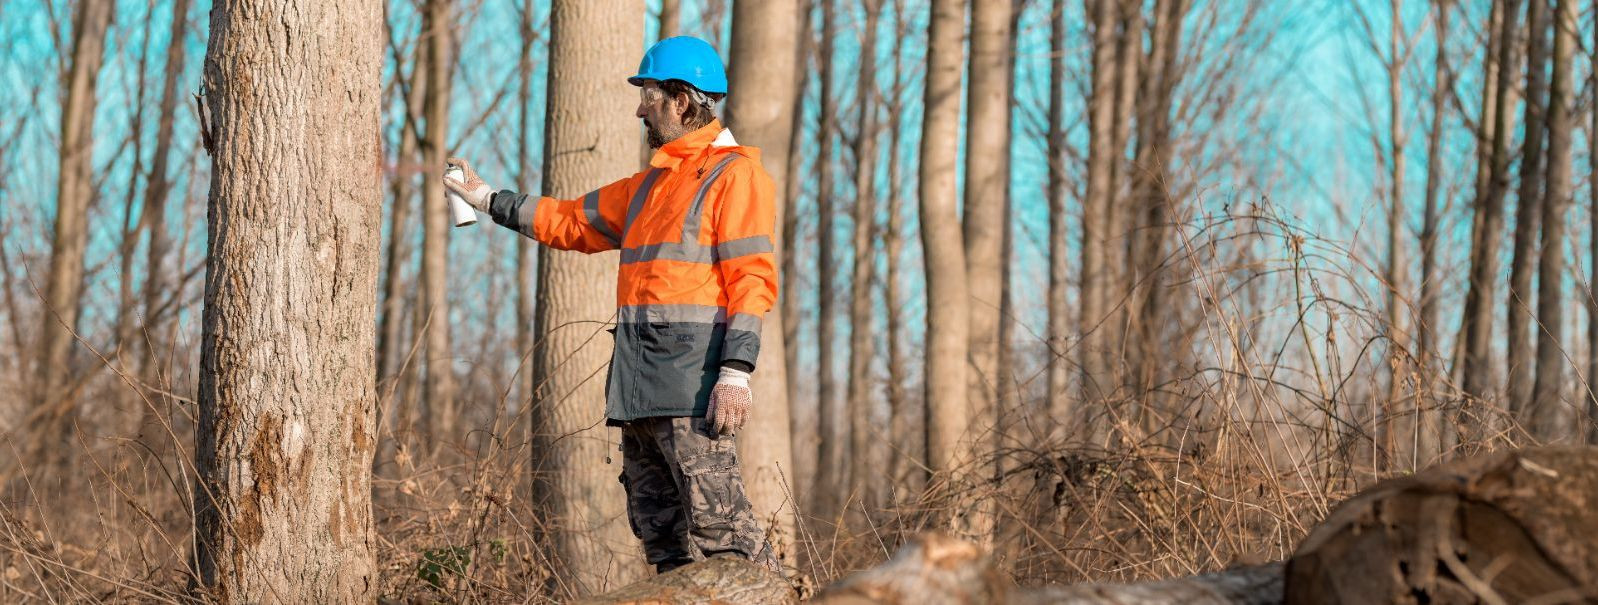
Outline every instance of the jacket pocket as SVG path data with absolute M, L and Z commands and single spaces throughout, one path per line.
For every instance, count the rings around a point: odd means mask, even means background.
M 638 391 L 653 412 L 676 414 L 692 411 L 694 415 L 703 414 L 718 369 L 722 330 L 719 325 L 695 323 L 652 323 L 638 325 L 638 358 L 630 361 L 636 363 Z

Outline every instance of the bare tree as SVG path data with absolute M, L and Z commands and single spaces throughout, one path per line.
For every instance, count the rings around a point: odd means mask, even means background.
M 925 358 L 926 460 L 934 473 L 956 480 L 961 472 L 970 472 L 970 448 L 967 440 L 971 418 L 967 398 L 967 361 L 969 320 L 964 251 L 956 197 L 957 145 L 959 130 L 965 3 L 961 0 L 931 0 L 925 75 L 923 120 L 919 150 L 919 196 L 927 298 Z
M 592 590 L 627 580 L 637 570 L 628 548 L 618 553 L 616 546 L 634 543 L 624 515 L 624 492 L 616 485 L 617 467 L 595 463 L 614 456 L 616 441 L 607 428 L 595 422 L 595 413 L 604 407 L 605 385 L 592 377 L 610 361 L 612 341 L 594 334 L 613 318 L 618 259 L 616 252 L 586 255 L 539 248 L 537 332 L 542 338 L 532 357 L 536 383 L 540 386 L 531 411 L 538 498 L 555 526 L 554 544 L 563 576 L 573 579 L 580 589 Z M 571 200 L 637 168 L 637 124 L 628 118 L 635 109 L 636 98 L 615 93 L 615 84 L 629 77 L 643 48 L 643 0 L 597 3 L 580 0 L 556 0 L 551 7 L 543 176 L 546 194 Z
M 206 61 L 207 99 L 214 143 L 198 407 L 195 566 L 202 597 L 225 602 L 358 602 L 374 600 L 377 586 L 369 467 L 374 446 L 375 394 L 373 354 L 381 211 L 380 88 L 383 45 L 382 4 L 374 0 L 304 4 L 261 20 L 248 0 L 222 0 L 213 5 Z
M 819 517 L 828 518 L 837 515 L 849 483 L 845 458 L 848 446 L 848 416 L 839 393 L 839 385 L 834 366 L 834 346 L 839 312 L 835 284 L 838 271 L 836 255 L 833 154 L 834 136 L 838 119 L 833 79 L 836 45 L 836 0 L 817 0 L 821 7 L 821 37 L 817 59 L 819 63 L 819 109 L 816 160 L 818 240 L 817 249 L 817 352 L 819 431 L 819 467 L 815 477 L 813 510 Z
M 1554 36 L 1553 62 L 1547 118 L 1548 150 L 1547 180 L 1542 207 L 1542 226 L 1538 286 L 1537 321 L 1539 325 L 1536 372 L 1533 391 L 1525 416 L 1525 423 L 1535 437 L 1546 442 L 1579 439 L 1575 409 L 1563 400 L 1566 359 L 1562 341 L 1564 306 L 1566 211 L 1572 203 L 1572 134 L 1576 127 L 1574 116 L 1575 93 L 1573 62 L 1579 20 L 1574 0 L 1558 0 L 1553 20 Z
M 1065 37 L 1066 33 L 1065 0 L 1055 0 L 1051 8 L 1050 27 L 1049 92 L 1047 124 L 1047 160 L 1048 171 L 1047 194 L 1049 209 L 1049 280 L 1047 300 L 1047 341 L 1048 357 L 1046 402 L 1052 420 L 1051 433 L 1054 438 L 1062 438 L 1075 413 L 1073 403 L 1076 395 L 1068 391 L 1070 361 L 1067 355 L 1073 323 L 1069 318 L 1068 293 L 1070 286 L 1069 268 L 1073 254 L 1069 241 L 1066 203 L 1070 188 L 1066 180 L 1066 138 L 1064 121 L 1065 81 Z
M 1588 295 L 1588 337 L 1589 351 L 1588 370 L 1585 381 L 1587 385 L 1588 411 L 1586 420 L 1588 424 L 1587 444 L 1598 444 L 1598 388 L 1591 384 L 1598 379 L 1598 297 Z M 1598 101 L 1589 106 L 1589 116 L 1591 123 L 1588 131 L 1589 155 L 1589 243 L 1591 259 L 1598 259 Z M 1590 53 L 1589 89 L 1598 96 L 1598 27 L 1594 27 Z M 1598 260 L 1590 262 L 1589 288 L 1598 283 Z M 1595 4 L 1595 14 L 1598 14 L 1598 4 Z
M 1077 347 L 1081 357 L 1082 379 L 1081 397 L 1089 401 L 1105 398 L 1112 388 L 1109 372 L 1109 333 L 1118 326 L 1106 325 L 1109 289 L 1111 209 L 1114 192 L 1112 188 L 1114 164 L 1119 160 L 1114 145 L 1114 115 L 1116 104 L 1116 17 L 1119 0 L 1095 0 L 1091 3 L 1092 53 L 1092 72 L 1088 103 L 1089 117 L 1089 145 L 1086 198 L 1083 202 L 1081 269 L 1079 304 L 1079 329 L 1081 339 Z M 1089 431 L 1097 437 L 1099 430 Z
M 408 290 L 404 276 L 404 265 L 411 255 L 412 235 L 411 229 L 416 173 L 420 163 L 417 155 L 418 133 L 428 78 L 425 38 L 419 36 L 416 48 L 408 89 L 401 86 L 403 116 L 394 163 L 395 168 L 391 186 L 390 236 L 386 253 L 377 359 L 379 380 L 400 379 L 397 375 L 407 349 L 403 341 L 405 305 Z M 396 74 L 402 74 L 403 61 L 396 58 Z M 397 411 L 398 406 L 391 401 L 390 412 Z M 390 420 L 389 428 L 400 428 Z M 394 45 L 391 33 L 389 45 Z
M 448 245 L 450 222 L 442 180 L 446 152 L 451 85 L 449 71 L 451 62 L 452 0 L 426 0 L 422 40 L 427 46 L 427 90 L 424 102 L 426 130 L 419 140 L 423 166 L 422 208 L 423 246 L 420 275 L 422 303 L 417 310 L 423 342 L 421 355 L 425 356 L 426 376 L 422 401 L 421 432 L 428 452 L 454 437 L 456 413 L 448 305 Z
M 1421 385 L 1419 390 L 1428 397 L 1417 397 L 1416 459 L 1424 463 L 1441 454 L 1442 434 L 1446 427 L 1435 407 L 1437 387 L 1437 331 L 1441 321 L 1439 302 L 1442 280 L 1438 273 L 1437 246 L 1441 211 L 1439 207 L 1445 175 L 1442 162 L 1442 139 L 1449 95 L 1454 88 L 1453 71 L 1448 67 L 1447 48 L 1450 31 L 1451 1 L 1442 0 L 1433 4 L 1436 46 L 1435 50 L 1431 121 L 1427 136 L 1427 176 L 1424 195 L 1423 225 L 1420 236 L 1421 268 L 1419 301 L 1420 315 L 1416 328 Z M 1418 409 L 1422 405 L 1429 409 Z
M 794 177 L 787 172 L 790 139 L 799 138 L 790 126 L 798 107 L 790 102 L 797 87 L 798 48 L 803 30 L 799 28 L 800 0 L 736 0 L 733 4 L 729 84 L 732 91 L 752 91 L 728 96 L 727 123 L 743 143 L 762 149 L 762 163 L 778 191 Z M 758 517 L 766 522 L 774 551 L 780 555 L 791 554 L 796 537 L 794 507 L 787 494 L 790 490 L 782 478 L 792 476 L 796 457 L 809 455 L 813 450 L 795 450 L 791 427 L 785 332 L 786 319 L 780 311 L 768 314 L 763 323 L 761 357 L 752 383 L 758 408 L 749 419 L 738 441 L 744 466 L 745 488 Z M 775 235 L 780 242 L 788 235 L 780 231 Z M 778 217 L 779 228 L 786 221 Z
M 800 286 L 799 257 L 795 254 L 800 214 L 797 210 L 805 179 L 791 178 L 784 183 L 784 197 L 779 219 L 779 238 L 782 287 L 778 291 L 784 343 L 794 343 L 784 351 L 785 370 L 794 455 L 793 490 L 800 502 L 814 503 L 819 496 L 815 492 L 821 421 L 819 406 L 799 397 L 799 385 L 804 382 L 800 361 L 801 350 L 798 332 L 803 319 L 802 296 L 807 289 Z M 803 161 L 805 95 L 810 81 L 810 62 L 815 43 L 811 24 L 814 0 L 800 0 L 800 9 L 793 90 L 789 142 L 785 158 L 784 174 L 799 175 Z
M 85 253 L 87 248 L 89 207 L 95 196 L 93 173 L 94 147 L 94 116 L 97 103 L 97 80 L 103 61 L 106 35 L 115 9 L 112 0 L 85 0 L 74 5 L 73 12 L 71 59 L 62 84 L 65 92 L 60 114 L 60 149 L 55 222 L 42 325 L 38 338 L 37 380 L 34 395 L 36 404 L 44 409 L 36 413 L 42 424 L 36 430 L 39 435 L 52 438 L 59 433 L 73 397 L 66 383 L 71 373 L 70 356 L 78 326 L 80 299 L 83 290 Z
M 919 494 L 924 488 L 923 463 L 925 428 L 920 422 L 922 406 L 912 406 L 906 386 L 905 322 L 901 311 L 903 303 L 901 264 L 904 244 L 904 229 L 900 150 L 902 141 L 905 80 L 903 66 L 905 44 L 893 44 L 890 93 L 885 100 L 888 132 L 887 197 L 886 226 L 883 236 L 885 259 L 883 283 L 888 380 L 887 393 L 890 415 L 890 477 L 903 494 Z M 903 0 L 892 0 L 893 28 L 895 40 L 906 40 L 909 35 L 909 20 L 905 18 Z
M 853 141 L 855 202 L 853 210 L 853 261 L 851 289 L 848 394 L 850 482 L 849 492 L 870 506 L 878 503 L 872 447 L 880 438 L 871 421 L 873 403 L 871 365 L 875 356 L 875 335 L 872 297 L 876 252 L 873 230 L 875 225 L 877 140 L 879 133 L 877 114 L 876 44 L 882 0 L 861 0 L 864 17 L 856 85 L 857 103 L 857 127 Z
M 519 401 L 531 403 L 537 385 L 533 370 L 524 362 L 533 350 L 535 339 L 532 329 L 535 322 L 536 299 L 537 293 L 533 280 L 536 263 L 534 239 L 521 237 L 516 239 L 516 357 L 518 361 L 518 383 L 521 390 Z M 536 3 L 532 0 L 523 0 L 520 13 L 520 28 L 522 41 L 518 66 L 518 109 L 517 180 L 519 191 L 533 191 L 533 168 L 530 156 L 532 113 L 532 50 L 535 38 L 533 17 Z
M 1007 53 L 1012 38 L 1010 29 L 1011 7 L 1009 2 L 994 0 L 974 3 L 971 12 L 969 102 L 966 135 L 964 209 L 962 238 L 965 248 L 965 279 L 969 296 L 969 370 L 967 390 L 968 413 L 983 424 L 995 417 L 997 401 L 1000 309 L 1003 292 L 1002 269 L 1005 204 L 1009 181 L 1009 171 L 1004 151 L 1009 145 L 1007 128 L 1010 100 Z M 978 459 L 987 459 L 992 447 L 978 447 Z M 992 427 L 976 425 L 972 430 L 983 431 Z
M 1503 198 L 1508 186 L 1509 142 L 1512 133 L 1511 116 L 1515 113 L 1513 91 L 1517 76 L 1514 34 L 1517 29 L 1519 0 L 1497 0 L 1501 4 L 1496 82 L 1493 87 L 1495 124 L 1492 130 L 1490 171 L 1485 190 L 1477 190 L 1472 233 L 1470 278 L 1461 328 L 1463 352 L 1459 370 L 1462 391 L 1472 398 L 1487 399 L 1491 385 L 1490 361 L 1489 356 L 1492 330 L 1493 292 L 1499 261 L 1499 240 L 1503 227 Z
M 175 117 L 180 93 L 177 81 L 183 76 L 186 54 L 188 0 L 173 0 L 172 16 L 154 151 L 146 184 L 141 220 L 144 230 L 148 232 L 147 265 L 143 296 L 144 327 L 147 333 L 140 341 L 148 343 L 144 367 L 147 381 L 153 382 L 158 373 L 156 359 L 165 344 L 157 327 L 161 311 L 162 292 L 168 287 L 163 266 L 170 247 L 166 226 L 166 207 L 172 186 L 169 178 Z
M 1519 184 L 1508 296 L 1506 307 L 1508 333 L 1506 354 L 1507 380 L 1506 390 L 1510 410 L 1518 415 L 1525 410 L 1533 392 L 1531 357 L 1519 353 L 1529 346 L 1530 337 L 1528 324 L 1531 320 L 1533 264 L 1538 254 L 1536 249 L 1543 197 L 1546 124 L 1548 3 L 1552 0 L 1528 0 L 1526 13 L 1528 25 L 1526 93 L 1523 119 L 1525 136 L 1521 149 L 1522 156 L 1519 168 Z

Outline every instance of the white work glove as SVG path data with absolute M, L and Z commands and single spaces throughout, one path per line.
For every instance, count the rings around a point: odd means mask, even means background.
M 461 168 L 463 180 L 458 180 L 445 176 L 443 180 L 445 186 L 458 195 L 476 210 L 485 214 L 489 214 L 489 204 L 493 194 L 493 189 L 486 184 L 475 172 L 464 159 L 452 157 L 447 160 L 449 166 L 455 166 Z
M 721 367 L 719 377 L 710 394 L 706 415 L 715 431 L 722 435 L 733 435 L 742 427 L 747 418 L 752 402 L 752 392 L 749 386 L 750 373 L 729 367 Z

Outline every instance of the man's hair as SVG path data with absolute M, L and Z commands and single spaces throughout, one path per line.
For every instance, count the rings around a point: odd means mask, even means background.
M 715 118 L 714 107 L 725 95 L 717 93 L 706 93 L 681 80 L 665 80 L 658 83 L 659 88 L 669 96 L 685 95 L 689 100 L 688 107 L 683 116 L 683 121 L 685 126 L 692 129 L 698 129 L 708 124 Z

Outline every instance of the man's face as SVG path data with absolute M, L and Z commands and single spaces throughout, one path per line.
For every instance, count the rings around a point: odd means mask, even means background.
M 640 103 L 636 111 L 636 116 L 642 119 L 647 131 L 648 144 L 655 150 L 690 131 L 683 123 L 682 119 L 687 100 L 681 96 L 673 96 L 660 89 L 657 82 L 649 81 L 640 87 Z

